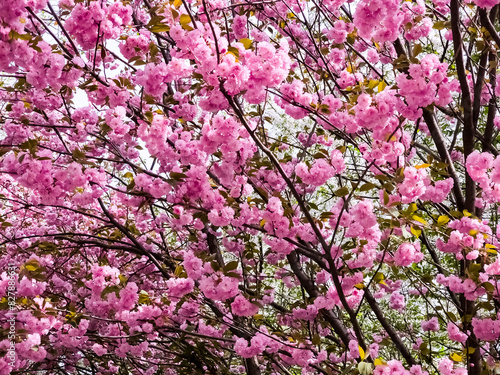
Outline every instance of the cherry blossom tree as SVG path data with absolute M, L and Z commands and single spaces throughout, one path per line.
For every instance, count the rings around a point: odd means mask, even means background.
M 255 0 L 0 0 L 0 374 L 237 374 L 492 375 L 500 361 L 500 232 L 498 228 L 500 191 L 498 54 L 500 50 L 500 0 Z

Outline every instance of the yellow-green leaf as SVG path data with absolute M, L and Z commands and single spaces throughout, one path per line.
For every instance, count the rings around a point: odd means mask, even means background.
M 417 229 L 412 226 L 410 229 L 411 232 L 415 237 L 419 238 L 422 232 L 420 229 Z
M 491 244 L 486 244 L 485 247 L 487 252 L 492 254 L 496 254 L 498 253 L 496 249 L 497 249 L 497 247 Z
M 120 274 L 119 276 L 119 280 L 122 285 L 125 285 L 128 279 L 126 276 Z
M 427 225 L 427 222 L 422 218 L 417 215 L 414 215 L 412 216 L 413 220 L 417 221 L 425 225 Z
M 233 47 L 228 47 L 228 52 L 226 53 L 234 55 L 236 57 L 236 61 L 239 57 L 239 50 L 237 48 Z
M 374 279 L 373 277 L 374 282 L 379 283 L 384 280 L 385 280 L 385 275 L 381 272 L 377 272 L 374 277 Z
M 446 21 L 438 21 L 434 23 L 433 28 L 437 30 L 441 30 L 445 28 L 446 26 Z
M 163 32 L 167 32 L 171 29 L 170 28 L 168 25 L 162 24 L 158 24 L 153 26 L 150 28 L 150 31 L 154 33 Z
M 190 23 L 191 21 L 191 19 L 189 15 L 185 14 L 184 14 L 180 16 L 180 24 L 182 25 L 186 25 Z
M 430 167 L 430 164 L 426 163 L 418 165 L 416 165 L 415 168 L 418 169 L 426 168 Z
M 139 294 L 138 301 L 139 304 L 150 304 L 150 298 L 147 292 L 143 290 L 141 290 Z
M 386 362 L 381 359 L 382 358 L 378 358 L 374 360 L 374 364 L 375 366 L 379 366 L 386 365 Z
M 461 362 L 462 360 L 462 356 L 457 353 L 452 353 L 454 354 L 450 354 L 452 355 L 450 356 L 453 361 L 457 362 Z
M 242 38 L 244 39 L 240 39 L 240 41 L 243 45 L 246 48 L 244 49 L 248 49 L 250 48 L 252 44 L 252 40 L 251 40 L 247 38 Z
M 362 347 L 358 345 L 358 347 L 360 355 L 361 360 L 364 360 L 365 358 L 365 352 Z
M 408 207 L 407 212 L 409 214 L 411 214 L 415 212 L 418 208 L 418 207 L 415 203 L 411 203 Z
M 183 267 L 182 265 L 178 265 L 175 269 L 174 274 L 175 276 L 179 276 L 181 275 L 183 271 Z
M 443 225 L 444 225 L 450 221 L 449 217 L 445 215 L 441 215 L 441 217 L 440 215 L 437 221 L 438 225 L 442 226 Z
M 378 87 L 379 81 L 377 80 L 370 80 L 368 84 L 368 88 L 371 89 L 375 88 L 377 85 Z

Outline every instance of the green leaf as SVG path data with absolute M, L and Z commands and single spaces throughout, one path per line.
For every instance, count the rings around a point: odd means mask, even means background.
M 332 217 L 333 215 L 334 217 L 334 213 L 329 211 L 327 212 L 325 212 L 321 213 L 320 218 L 326 220 Z
M 390 198 L 386 190 L 385 189 L 383 195 L 384 201 L 384 205 L 387 205 L 389 203 L 390 199 Z
M 182 181 L 188 176 L 183 173 L 174 172 L 170 172 L 170 178 L 176 181 Z
M 428 343 L 424 342 L 425 343 L 420 344 L 419 348 L 420 352 L 424 355 L 428 355 L 430 352 L 429 348 L 428 347 Z
M 38 145 L 38 141 L 34 139 L 31 139 L 23 143 L 19 146 L 19 148 L 25 150 L 29 150 L 30 152 L 30 154 L 34 155 Z
M 455 315 L 451 312 L 446 312 L 447 315 L 452 321 L 456 321 L 457 319 Z
M 220 270 L 220 266 L 217 262 L 213 261 L 212 260 L 211 265 L 212 269 L 217 272 L 218 271 Z
M 147 25 L 148 27 L 160 23 L 163 19 L 164 21 L 164 17 L 159 15 L 153 15 Z
M 488 282 L 484 282 L 483 284 L 482 282 L 482 285 L 488 292 L 493 293 L 495 291 L 495 287 L 492 283 Z
M 101 293 L 101 299 L 106 299 L 106 297 L 109 293 L 113 293 L 114 292 L 117 297 L 119 296 L 119 292 L 120 290 L 119 286 L 115 285 L 110 285 L 104 288 L 104 289 Z
M 83 152 L 79 149 L 75 148 L 72 153 L 74 159 L 79 160 L 81 161 L 86 160 L 86 156 L 84 152 Z
M 323 154 L 325 153 L 318 152 L 316 153 L 312 156 L 316 159 L 327 158 L 327 155 Z
M 334 192 L 335 195 L 341 197 L 345 196 L 349 194 L 349 189 L 346 187 L 342 187 Z
M 321 336 L 319 334 L 315 334 L 312 339 L 312 344 L 317 346 L 318 345 L 321 343 Z
M 376 188 L 376 185 L 375 185 L 371 183 L 366 183 L 360 187 L 359 190 L 362 191 L 368 191 L 374 188 Z
M 415 44 L 412 50 L 412 55 L 415 57 L 422 52 L 423 49 L 421 44 Z
M 238 265 L 239 265 L 239 261 L 232 261 L 228 263 L 223 267 L 223 271 L 226 272 L 231 271 L 237 269 Z

